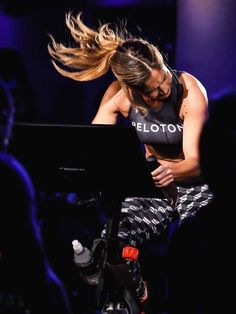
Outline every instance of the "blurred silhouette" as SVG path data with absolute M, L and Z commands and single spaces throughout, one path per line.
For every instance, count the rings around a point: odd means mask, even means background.
M 228 197 L 234 190 L 234 184 L 230 184 L 235 180 L 236 174 L 236 153 L 234 149 L 236 142 L 236 90 L 229 89 L 231 90 L 223 90 L 210 99 L 210 118 L 206 124 L 202 137 L 201 144 L 201 161 L 202 165 L 201 166 L 205 176 L 215 194 L 216 200 L 222 202 L 232 201 L 232 197 Z
M 15 113 L 15 122 L 31 122 L 37 120 L 37 113 L 35 103 L 33 90 L 31 86 L 30 82 L 28 78 L 26 68 L 23 60 L 21 56 L 17 51 L 10 48 L 0 48 L 0 80 L 6 85 L 11 92 L 14 99 Z
M 8 85 L 4 82 L 0 80 L 0 151 L 2 151 L 6 152 L 8 148 L 8 145 L 10 140 L 12 128 L 14 122 L 14 118 L 15 110 L 13 97 L 9 88 L 8 89 Z
M 8 116 L 8 113 L 12 113 L 12 98 L 8 90 L 4 88 L 4 84 L 0 84 L 1 138 L 0 165 L 0 184 L 1 188 L 0 193 L 1 207 L 0 230 L 0 312 L 3 314 L 40 314 L 45 313 L 72 314 L 71 306 L 65 289 L 61 281 L 52 268 L 45 254 L 44 245 L 41 234 L 40 223 L 38 219 L 37 206 L 37 200 L 35 190 L 29 175 L 22 165 L 11 155 L 7 151 L 7 143 L 10 138 L 13 115 Z
M 170 314 L 177 313 L 205 314 L 214 313 L 225 313 L 230 312 L 233 305 L 234 265 L 233 266 L 234 245 L 234 234 L 235 222 L 233 218 L 235 207 L 234 202 L 236 170 L 236 154 L 235 150 L 236 144 L 236 91 L 223 91 L 210 100 L 209 105 L 209 118 L 204 127 L 200 143 L 200 160 L 202 172 L 214 195 L 214 201 L 196 215 L 192 221 L 178 229 L 172 241 L 169 259 L 169 263 L 175 263 L 178 270 L 177 272 L 170 268 L 169 292 L 169 300 Z

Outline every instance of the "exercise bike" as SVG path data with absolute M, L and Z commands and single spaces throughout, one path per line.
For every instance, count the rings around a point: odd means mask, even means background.
M 86 269 L 84 278 L 88 283 L 97 285 L 97 301 L 98 307 L 102 314 L 147 314 L 148 303 L 146 300 L 145 305 L 141 303 L 137 295 L 136 290 L 139 285 L 145 285 L 142 279 L 139 271 L 138 256 L 138 249 L 134 247 L 126 246 L 121 247 L 117 235 L 118 235 L 119 217 L 121 205 L 123 199 L 122 195 L 116 195 L 104 197 L 107 203 L 106 207 L 110 209 L 107 212 L 107 219 L 105 236 L 101 239 L 96 239 L 92 248 L 86 260 L 82 266 Z M 171 186 L 169 190 L 163 190 L 163 196 L 168 198 L 171 204 L 175 204 L 177 197 L 175 186 Z M 157 161 L 152 155 L 147 162 L 149 172 L 157 167 Z M 78 260 L 75 253 L 75 262 L 78 266 Z M 147 286 L 143 286 L 141 291 L 147 290 Z M 81 268 L 81 261 L 79 266 Z

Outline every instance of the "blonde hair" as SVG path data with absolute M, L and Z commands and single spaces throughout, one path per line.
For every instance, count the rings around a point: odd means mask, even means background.
M 125 39 L 119 34 L 118 27 L 114 30 L 110 28 L 108 23 L 100 26 L 97 31 L 88 27 L 82 22 L 81 17 L 82 11 L 75 18 L 70 11 L 66 16 L 65 19 L 66 24 L 77 46 L 75 47 L 68 47 L 61 43 L 57 43 L 51 35 L 50 35 L 52 42 L 48 46 L 49 53 L 54 59 L 60 62 L 63 67 L 58 66 L 55 61 L 52 61 L 58 72 L 67 77 L 80 81 L 88 81 L 100 77 L 108 71 L 110 66 L 110 59 L 116 51 L 117 47 L 123 43 Z M 73 71 L 66 70 L 64 67 L 72 69 Z
M 145 40 L 140 38 L 136 38 L 129 33 L 123 25 L 122 32 L 116 24 L 114 30 L 109 23 L 103 24 L 96 30 L 90 28 L 83 23 L 81 19 L 82 11 L 74 17 L 70 11 L 65 18 L 66 24 L 75 42 L 75 47 L 66 46 L 61 43 L 57 43 L 50 34 L 51 42 L 48 46 L 48 51 L 53 58 L 52 62 L 58 72 L 65 76 L 78 81 L 89 81 L 104 75 L 110 68 L 118 80 L 129 87 L 134 88 L 139 88 L 143 85 L 145 81 L 150 75 L 152 69 L 163 69 L 163 57 L 157 48 Z M 56 62 L 57 60 L 60 64 L 60 67 Z
M 65 76 L 78 81 L 90 81 L 103 75 L 111 68 L 114 74 L 121 83 L 125 83 L 129 86 L 135 85 L 139 86 L 141 81 L 149 76 L 152 68 L 163 69 L 163 57 L 157 48 L 143 39 L 132 36 L 122 24 L 122 30 L 116 25 L 114 31 L 109 23 L 103 24 L 96 30 L 90 28 L 83 23 L 81 19 L 82 11 L 74 17 L 70 11 L 65 17 L 66 24 L 75 42 L 75 47 L 65 45 L 61 43 L 57 43 L 54 38 L 50 35 L 51 41 L 48 45 L 48 51 L 53 58 L 52 62 L 58 72 Z M 60 64 L 60 67 L 56 62 L 57 60 Z M 137 77 L 141 78 L 137 81 Z

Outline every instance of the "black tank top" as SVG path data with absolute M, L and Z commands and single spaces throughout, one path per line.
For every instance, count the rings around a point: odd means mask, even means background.
M 181 73 L 177 71 L 172 71 L 173 76 L 171 86 L 171 94 L 163 103 L 162 107 L 158 109 L 153 109 L 144 104 L 148 111 L 147 113 L 143 114 L 136 108 L 132 106 L 129 113 L 129 117 L 132 125 L 136 128 L 137 133 L 140 140 L 143 144 L 151 145 L 160 155 L 167 157 L 176 157 L 183 152 L 182 151 L 183 120 L 179 116 L 179 110 L 183 95 L 183 87 L 178 78 Z

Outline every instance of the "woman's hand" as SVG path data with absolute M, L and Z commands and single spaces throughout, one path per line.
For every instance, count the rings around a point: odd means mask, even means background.
M 171 183 L 174 181 L 174 177 L 171 170 L 168 166 L 161 164 L 163 165 L 161 165 L 153 171 L 151 173 L 152 176 L 156 187 L 166 187 Z

